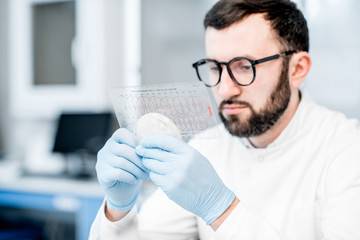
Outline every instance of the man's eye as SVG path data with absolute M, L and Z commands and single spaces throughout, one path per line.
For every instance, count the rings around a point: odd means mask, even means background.
M 209 71 L 214 72 L 218 72 L 219 70 L 216 64 L 211 63 L 210 65 L 208 62 L 208 67 Z
M 233 65 L 232 67 L 232 71 L 239 72 L 245 72 L 250 71 L 252 70 L 252 66 L 247 64 L 236 64 L 238 65 Z

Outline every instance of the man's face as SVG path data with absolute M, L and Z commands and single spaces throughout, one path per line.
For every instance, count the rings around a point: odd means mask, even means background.
M 242 137 L 252 137 L 261 135 L 271 128 L 281 116 L 287 107 L 289 102 L 291 93 L 288 78 L 288 69 L 287 64 L 283 68 L 283 59 L 279 59 L 256 65 L 256 79 L 250 86 L 240 86 L 233 82 L 225 68 L 223 69 L 220 83 L 213 90 L 215 98 L 219 106 L 220 115 L 226 127 L 231 134 Z M 223 62 L 226 62 L 235 57 L 241 56 L 250 58 L 254 60 L 280 53 L 281 53 L 281 48 L 275 34 L 271 29 L 270 23 L 263 18 L 261 14 L 254 14 L 240 22 L 236 23 L 225 29 L 219 30 L 212 28 L 208 28 L 206 32 L 206 50 L 208 58 Z

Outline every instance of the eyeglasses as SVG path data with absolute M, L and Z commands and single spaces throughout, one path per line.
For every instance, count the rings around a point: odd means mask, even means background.
M 196 71 L 198 77 L 200 81 L 204 82 L 207 87 L 213 87 L 219 84 L 221 80 L 222 66 L 220 65 L 225 65 L 228 72 L 232 80 L 237 84 L 241 86 L 247 86 L 253 83 L 255 79 L 256 75 L 256 70 L 255 65 L 290 55 L 297 51 L 288 51 L 283 53 L 274 55 L 260 59 L 254 60 L 244 57 L 236 57 L 227 62 L 219 62 L 215 60 L 209 59 L 202 59 L 192 64 Z

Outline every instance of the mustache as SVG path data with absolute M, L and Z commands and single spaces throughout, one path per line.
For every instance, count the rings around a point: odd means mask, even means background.
M 238 100 L 234 97 L 235 98 L 226 99 L 221 102 L 219 107 L 220 111 L 223 110 L 223 109 L 225 105 L 229 105 L 233 104 L 242 105 L 247 107 L 251 109 L 252 109 L 252 108 L 251 104 L 245 101 L 239 100 Z

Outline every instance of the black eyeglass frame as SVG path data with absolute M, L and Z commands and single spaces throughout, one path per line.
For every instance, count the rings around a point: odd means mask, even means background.
M 296 53 L 296 51 L 292 50 L 293 51 L 288 51 L 278 54 L 277 54 L 267 57 L 255 60 L 250 59 L 245 57 L 236 57 L 232 59 L 227 62 L 219 62 L 215 60 L 211 59 L 202 59 L 192 64 L 193 68 L 195 68 L 198 78 L 201 81 L 208 87 L 214 87 L 220 83 L 221 79 L 222 69 L 221 65 L 225 65 L 228 72 L 231 78 L 237 85 L 244 86 L 248 86 L 253 83 L 256 77 L 256 70 L 255 65 L 269 61 L 273 60 Z M 247 84 L 242 84 L 237 81 L 234 76 L 230 68 L 230 64 L 234 61 L 240 60 L 244 59 L 248 60 L 251 64 L 253 72 L 253 78 L 251 82 Z M 219 78 L 217 82 L 215 84 L 211 85 L 208 84 L 201 79 L 200 74 L 198 68 L 199 65 L 206 63 L 207 62 L 213 62 L 218 67 L 219 71 Z

